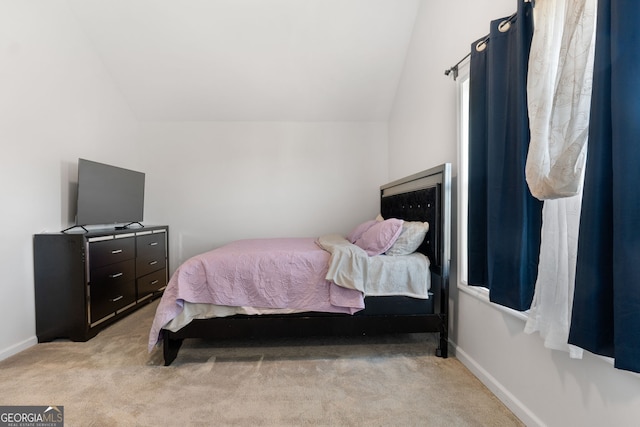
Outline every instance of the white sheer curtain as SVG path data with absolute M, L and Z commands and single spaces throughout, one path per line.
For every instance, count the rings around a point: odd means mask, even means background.
M 583 350 L 567 344 L 574 288 L 583 173 L 585 167 L 595 42 L 596 0 L 537 0 L 534 8 L 535 28 L 530 55 L 527 90 L 531 137 L 526 167 L 526 179 L 532 194 L 539 199 L 544 200 L 541 248 L 535 292 L 525 330 L 528 334 L 540 330 L 546 347 L 569 352 L 571 357 L 580 358 Z

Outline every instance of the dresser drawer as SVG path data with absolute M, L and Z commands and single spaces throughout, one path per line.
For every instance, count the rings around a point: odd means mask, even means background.
M 104 283 L 90 286 L 90 315 L 91 323 L 95 323 L 101 319 L 112 314 L 136 301 L 135 294 L 135 282 L 131 281 L 127 282 L 121 281 L 122 282 Z
M 146 296 L 158 291 L 167 285 L 167 276 L 166 269 L 164 268 L 144 276 L 137 279 L 137 295 L 138 299 L 142 299 Z
M 146 275 L 150 273 L 166 267 L 166 261 L 164 257 L 138 257 L 136 260 L 136 276 L 139 277 Z
M 135 261 L 131 259 L 128 260 L 112 264 L 97 268 L 92 268 L 90 272 L 90 285 L 104 284 L 108 285 L 113 283 L 128 282 L 135 282 Z
M 138 236 L 136 242 L 136 248 L 138 256 L 144 255 L 155 254 L 162 255 L 164 258 L 166 251 L 166 242 L 165 244 L 166 233 L 162 232 L 163 233 L 156 233 Z
M 115 263 L 134 258 L 135 256 L 135 237 L 126 237 L 128 238 L 113 239 L 89 243 L 89 252 L 90 268 L 94 268 Z

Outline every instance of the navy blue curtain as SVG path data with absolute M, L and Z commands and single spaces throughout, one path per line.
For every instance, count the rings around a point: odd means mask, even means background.
M 640 372 L 640 54 L 640 33 L 637 29 L 640 6 L 638 0 L 599 0 L 598 7 L 596 45 L 588 149 L 578 247 L 576 281 L 569 342 L 597 354 L 614 357 L 616 368 Z
M 471 47 L 470 80 L 468 254 L 468 284 L 489 287 L 491 301 L 521 311 L 529 308 L 532 300 L 537 273 L 540 239 L 542 204 L 530 194 L 525 178 L 525 165 L 530 136 L 527 109 L 526 86 L 528 60 L 533 30 L 532 4 L 520 0 L 516 14 L 510 21 L 510 28 L 505 31 L 501 26 L 507 18 L 492 21 L 485 49 L 478 52 L 476 41 Z
M 469 160 L 468 171 L 469 175 L 468 184 L 468 284 L 485 286 L 488 282 L 487 263 L 487 143 L 488 139 L 487 82 L 487 56 L 488 41 L 484 38 L 474 42 L 471 47 L 469 93 L 469 135 L 468 152 Z M 481 51 L 477 50 L 481 45 L 485 49 Z

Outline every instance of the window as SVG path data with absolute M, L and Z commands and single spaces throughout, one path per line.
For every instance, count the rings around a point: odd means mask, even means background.
M 458 116 L 458 157 L 457 190 L 458 198 L 457 202 L 458 222 L 457 226 L 458 230 L 458 279 L 460 283 L 467 284 L 467 240 L 468 196 L 468 139 L 469 133 L 468 129 L 469 119 L 469 62 L 465 61 L 464 63 L 458 66 L 457 90 L 458 96 L 457 104 Z

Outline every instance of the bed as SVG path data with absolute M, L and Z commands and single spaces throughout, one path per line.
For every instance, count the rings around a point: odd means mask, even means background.
M 354 335 L 431 332 L 439 334 L 436 356 L 448 357 L 448 301 L 451 212 L 451 166 L 447 163 L 380 186 L 380 218 L 362 223 L 346 236 L 329 235 L 312 238 L 242 240 L 191 258 L 176 269 L 159 303 L 149 337 L 149 350 L 161 344 L 166 367 L 175 360 L 184 339 L 196 338 L 217 339 L 260 337 Z M 429 224 L 418 248 L 410 253 L 393 253 L 410 224 Z M 397 245 L 385 246 L 390 235 Z M 274 272 L 277 277 L 263 275 L 265 271 Z M 251 288 L 248 282 L 260 284 L 256 289 Z M 390 268 L 394 273 L 384 273 Z

